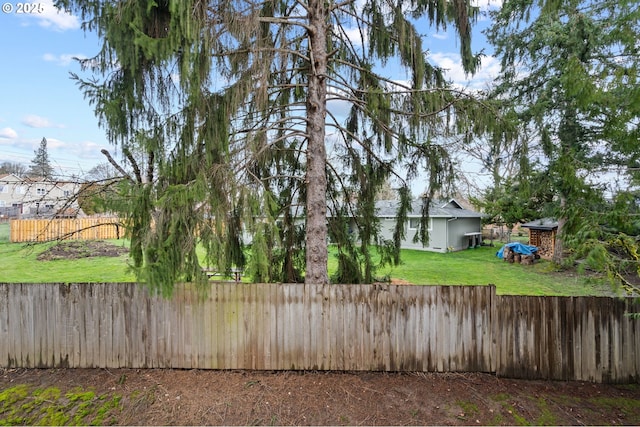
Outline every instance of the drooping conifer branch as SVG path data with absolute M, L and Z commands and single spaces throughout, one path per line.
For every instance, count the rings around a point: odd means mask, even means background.
M 469 24 L 475 13 L 466 0 L 449 3 L 366 0 L 364 4 L 351 1 L 226 1 L 206 2 L 165 0 L 155 3 L 119 2 L 115 4 L 78 0 L 59 1 L 80 11 L 89 28 L 104 38 L 104 46 L 92 69 L 103 77 L 103 82 L 83 82 L 83 89 L 94 105 L 113 142 L 137 154 L 152 153 L 147 166 L 154 178 L 147 186 L 129 186 L 130 199 L 136 201 L 127 216 L 133 232 L 134 257 L 140 277 L 164 293 L 170 293 L 176 280 L 188 279 L 204 283 L 199 264 L 206 262 L 223 270 L 244 262 L 256 280 L 303 280 L 327 283 L 327 208 L 331 205 L 330 230 L 340 252 L 341 280 L 372 281 L 375 274 L 373 247 L 381 246 L 384 260 L 398 262 L 399 240 L 404 226 L 399 224 L 392 242 L 382 242 L 376 227 L 374 196 L 385 180 L 394 175 L 401 184 L 401 217 L 407 213 L 410 181 L 418 174 L 416 165 L 426 161 L 431 186 L 441 186 L 441 175 L 451 172 L 442 151 L 425 149 L 424 142 L 452 132 L 446 117 L 464 117 L 466 109 L 422 51 L 422 40 L 408 16 L 425 16 L 438 28 L 452 23 L 459 31 L 466 70 L 473 71 L 479 58 L 471 56 Z M 411 75 L 410 83 L 398 84 L 392 76 L 375 74 L 373 66 L 395 56 Z M 334 141 L 343 163 L 327 164 L 325 132 L 328 126 L 338 130 L 343 139 Z M 327 100 L 339 100 L 352 107 L 346 121 L 327 111 Z M 344 231 L 346 215 L 354 216 L 360 242 Z M 242 230 L 251 235 L 252 252 L 247 261 L 242 255 Z M 361 39 L 357 44 L 347 37 L 346 26 L 357 27 Z M 206 247 L 205 261 L 198 259 L 195 249 L 198 244 Z

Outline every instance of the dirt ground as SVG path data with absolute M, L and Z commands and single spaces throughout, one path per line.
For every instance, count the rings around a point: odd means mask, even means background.
M 47 261 L 59 259 L 77 259 L 91 257 L 116 257 L 129 252 L 129 249 L 121 246 L 114 245 L 110 243 L 98 240 L 74 240 L 72 241 L 62 241 L 52 246 L 38 255 L 37 259 L 43 261 Z
M 555 382 L 506 379 L 487 374 L 292 372 L 96 369 L 0 370 L 0 424 L 103 424 L 126 425 L 636 425 L 640 424 L 640 385 L 607 385 L 577 382 Z M 106 402 L 117 402 L 110 406 Z

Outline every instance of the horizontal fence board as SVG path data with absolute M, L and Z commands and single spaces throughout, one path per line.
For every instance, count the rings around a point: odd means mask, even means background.
M 637 381 L 640 376 L 640 341 L 638 321 L 625 316 L 625 312 L 640 312 L 640 306 L 631 299 L 588 297 L 545 297 L 497 296 L 493 286 L 336 285 L 212 283 L 208 295 L 200 295 L 189 285 L 179 285 L 172 299 L 149 294 L 144 286 L 132 283 L 62 284 L 0 284 L 0 367 L 196 368 L 205 369 L 434 371 L 445 372 L 493 372 L 504 377 L 612 382 Z
M 118 217 L 86 217 L 84 218 L 27 219 L 13 220 L 10 221 L 10 241 L 15 243 L 20 242 L 39 242 L 63 239 L 78 240 L 89 240 L 116 239 L 124 237 L 125 230 Z

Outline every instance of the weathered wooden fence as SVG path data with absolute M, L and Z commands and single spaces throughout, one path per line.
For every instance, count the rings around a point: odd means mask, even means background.
M 114 239 L 124 237 L 124 229 L 118 218 L 114 217 L 87 217 L 83 218 L 30 219 L 10 220 L 10 238 L 11 242 L 39 242 L 60 239 L 85 240 L 104 239 Z
M 299 370 L 375 370 L 386 371 L 493 372 L 507 377 L 623 382 L 640 380 L 640 323 L 625 316 L 626 311 L 640 311 L 632 301 L 609 298 L 496 296 L 493 286 L 316 285 L 215 283 L 203 299 L 186 287 L 179 288 L 172 300 L 150 295 L 141 284 L 0 284 L 0 367 L 95 367 Z
M 640 380 L 640 319 L 632 319 L 625 314 L 640 312 L 640 305 L 631 298 L 624 299 L 601 297 L 546 297 L 498 296 L 494 298 L 493 333 L 496 344 L 494 353 L 496 370 L 498 374 L 508 377 L 573 380 L 584 380 L 598 382 L 632 382 Z

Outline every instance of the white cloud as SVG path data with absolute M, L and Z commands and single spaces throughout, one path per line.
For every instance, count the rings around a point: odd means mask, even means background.
M 22 123 L 27 126 L 33 128 L 63 128 L 64 126 L 57 124 L 55 124 L 48 119 L 35 115 L 28 115 L 23 118 Z
M 53 62 L 60 66 L 68 66 L 72 62 L 73 62 L 77 59 L 87 59 L 87 56 L 83 54 L 65 54 L 57 55 L 49 53 L 43 54 L 43 60 L 49 62 Z
M 448 33 L 446 32 L 435 32 L 431 34 L 431 36 L 432 38 L 440 40 L 444 40 L 448 39 Z
M 77 142 L 69 142 L 47 137 L 47 148 L 58 157 L 67 162 L 72 161 L 69 159 L 96 160 L 105 160 L 104 156 L 101 152 L 102 149 L 109 149 L 109 145 L 101 144 L 88 140 Z
M 37 0 L 29 3 L 34 5 L 29 10 L 33 10 L 33 13 L 26 13 L 20 15 L 37 20 L 39 25 L 45 28 L 49 28 L 58 31 L 74 30 L 80 28 L 80 20 L 75 16 L 67 12 L 57 9 L 53 4 L 53 0 Z
M 327 107 L 331 114 L 336 117 L 337 121 L 341 121 L 346 119 L 350 111 L 352 104 L 346 100 L 340 99 L 332 99 L 327 101 Z
M 344 28 L 344 32 L 346 36 L 354 46 L 361 46 L 367 41 L 367 37 L 366 33 L 361 34 L 359 29 L 356 27 L 349 28 Z M 363 39 L 364 36 L 364 41 Z
M 82 159 L 93 160 L 105 160 L 104 156 L 101 152 L 102 149 L 109 149 L 109 146 L 96 143 L 92 141 L 83 141 L 75 145 L 71 149 L 75 155 Z
M 11 128 L 7 127 L 6 128 L 0 129 L 0 139 L 13 139 L 17 138 L 18 135 L 16 131 Z
M 63 149 L 68 146 L 68 144 L 60 140 L 53 138 L 46 138 L 47 142 L 47 149 L 50 150 L 56 150 Z M 34 148 L 38 148 L 42 139 L 40 139 L 37 141 L 38 142 L 33 144 Z
M 478 90 L 483 88 L 495 78 L 500 71 L 500 63 L 494 56 L 486 56 L 481 59 L 481 66 L 475 75 L 465 75 L 459 54 L 449 53 L 434 53 L 428 56 L 433 63 L 446 71 L 446 76 L 456 85 Z

